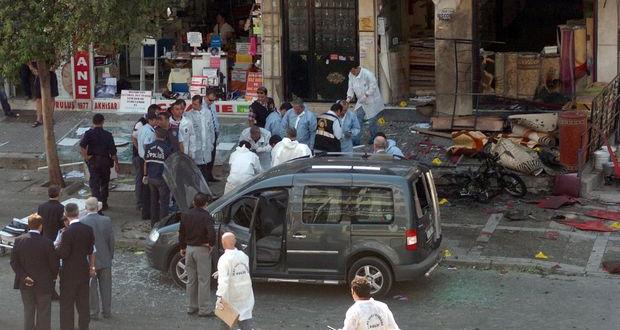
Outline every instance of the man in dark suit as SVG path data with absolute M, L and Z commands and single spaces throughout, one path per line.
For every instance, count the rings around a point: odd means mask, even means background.
M 40 330 L 51 328 L 51 299 L 53 288 L 52 283 L 58 274 L 59 264 L 52 242 L 41 235 L 43 219 L 37 213 L 28 217 L 28 225 L 31 230 L 17 238 L 12 251 L 10 263 L 15 273 L 14 289 L 20 289 L 24 310 L 24 329 L 29 330 L 35 329 Z
M 63 226 L 64 206 L 58 201 L 61 193 L 61 187 L 53 185 L 48 188 L 48 194 L 49 200 L 39 206 L 37 213 L 43 218 L 43 226 L 41 235 L 50 240 L 55 241 L 58 232 Z M 59 296 L 56 290 L 56 281 L 54 280 L 52 288 L 53 288 L 52 295 L 52 300 L 58 300 Z
M 111 272 L 112 261 L 114 254 L 114 247 L 115 239 L 111 219 L 106 216 L 99 215 L 100 204 L 95 197 L 90 197 L 85 202 L 87 214 L 80 221 L 84 224 L 90 226 L 93 230 L 95 238 L 95 258 L 96 276 L 90 280 L 90 318 L 96 320 L 99 318 L 99 292 L 101 295 L 102 314 L 105 319 L 112 317 L 111 316 L 112 270 Z
M 41 235 L 53 241 L 55 240 L 59 229 L 63 227 L 63 223 L 62 219 L 64 214 L 64 206 L 59 202 L 59 198 L 61 191 L 60 187 L 53 185 L 48 188 L 49 200 L 39 206 L 37 212 L 43 219 L 43 227 Z
M 62 260 L 62 268 L 60 272 L 60 320 L 61 330 L 74 330 L 74 306 L 78 312 L 78 326 L 80 330 L 88 330 L 90 321 L 89 314 L 89 279 L 95 275 L 95 258 L 93 254 L 95 241 L 94 234 L 92 228 L 79 222 L 79 210 L 77 205 L 73 203 L 68 203 L 65 208 L 65 215 L 69 221 L 69 227 L 63 232 L 58 249 L 58 255 Z
M 198 313 L 198 316 L 205 317 L 214 316 L 213 309 L 208 307 L 211 293 L 210 288 L 212 250 L 215 245 L 216 239 L 214 227 L 214 221 L 210 213 L 205 210 L 210 197 L 202 193 L 197 193 L 194 198 L 193 203 L 194 208 L 182 213 L 179 228 L 179 238 L 180 252 L 186 259 L 186 269 L 188 276 L 188 282 L 186 288 L 188 299 L 188 305 L 187 314 L 192 315 Z

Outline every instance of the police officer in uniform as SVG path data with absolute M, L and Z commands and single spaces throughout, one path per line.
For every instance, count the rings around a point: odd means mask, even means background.
M 89 184 L 92 195 L 103 203 L 102 211 L 108 209 L 107 198 L 108 200 L 108 187 L 110 179 L 110 169 L 114 166 L 116 171 L 119 172 L 119 165 L 117 156 L 117 152 L 112 134 L 110 132 L 103 129 L 104 117 L 101 113 L 93 115 L 93 128 L 86 131 L 80 143 L 82 156 L 88 166 L 90 174 Z
M 330 110 L 318 117 L 317 124 L 317 128 L 315 140 L 315 152 L 341 152 L 340 141 L 343 135 L 339 116 L 343 109 L 342 105 L 338 103 L 332 105 Z

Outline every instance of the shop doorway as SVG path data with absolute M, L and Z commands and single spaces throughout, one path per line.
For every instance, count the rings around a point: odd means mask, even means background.
M 307 101 L 331 102 L 346 97 L 348 78 L 348 73 L 352 63 L 359 60 L 357 26 L 358 0 L 283 0 L 284 16 L 284 39 L 283 58 L 285 93 L 287 98 L 299 97 Z

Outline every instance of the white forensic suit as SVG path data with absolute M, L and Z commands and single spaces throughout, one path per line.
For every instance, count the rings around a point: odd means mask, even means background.
M 263 172 L 271 168 L 271 154 L 272 148 L 269 143 L 271 137 L 271 133 L 268 129 L 260 128 L 261 136 L 258 141 L 254 141 L 251 137 L 251 128 L 246 128 L 241 133 L 239 141 L 248 141 L 251 145 L 251 150 L 256 152 L 260 160 L 261 165 Z
M 238 186 L 243 184 L 251 180 L 256 175 L 262 172 L 262 169 L 259 158 L 255 153 L 245 147 L 237 147 L 235 151 L 231 154 L 229 159 L 230 171 L 225 187 L 225 193 L 230 192 Z
M 274 146 L 271 154 L 272 160 L 272 167 L 278 166 L 278 165 L 293 159 L 311 155 L 312 154 L 310 148 L 306 145 L 299 142 L 295 140 L 290 140 L 289 138 L 285 138 Z
M 215 129 L 211 115 L 211 113 L 207 110 L 203 109 L 199 111 L 195 109 L 184 113 L 184 116 L 190 121 L 194 131 L 195 139 L 194 156 L 192 157 L 197 165 L 207 165 L 211 160 L 211 154 L 213 150 L 215 137 Z M 189 155 L 192 149 L 189 149 L 187 154 Z
M 190 158 L 195 159 L 196 145 L 196 136 L 193 124 L 189 118 L 184 114 L 179 124 L 179 137 L 178 135 L 179 140 L 183 145 L 183 153 L 189 156 Z
M 367 300 L 358 300 L 348 309 L 342 330 L 399 330 L 399 328 L 395 321 L 392 313 L 386 304 L 371 298 Z
M 249 264 L 249 258 L 244 252 L 240 251 L 236 249 L 226 249 L 223 255 L 219 258 L 217 266 L 218 276 L 218 286 L 216 296 L 231 305 L 239 314 L 239 321 L 252 319 L 252 312 L 254 304 L 254 299 Z
M 367 69 L 362 68 L 359 74 L 355 76 L 349 72 L 349 77 L 347 96 L 349 100 L 356 96 L 357 98 L 357 102 L 354 108 L 356 111 L 363 107 L 365 114 L 365 119 L 368 120 L 378 115 L 384 109 L 384 102 L 375 77 L 374 74 Z

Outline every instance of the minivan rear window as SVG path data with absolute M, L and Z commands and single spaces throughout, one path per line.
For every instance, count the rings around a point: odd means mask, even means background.
M 430 195 L 427 188 L 425 181 L 423 177 L 419 177 L 413 184 L 414 192 L 414 201 L 416 212 L 417 217 L 420 218 L 424 216 L 428 212 L 429 208 L 429 197 Z
M 337 224 L 341 222 L 346 198 L 347 188 L 335 187 L 313 187 L 311 186 L 304 189 L 302 208 L 302 222 L 309 224 Z
M 351 201 L 350 206 L 352 223 L 363 224 L 391 224 L 394 219 L 394 203 L 392 190 L 388 188 L 380 188 L 366 187 L 360 188 L 354 187 L 351 191 Z
M 390 188 L 360 187 L 323 187 L 307 186 L 304 190 L 302 206 L 302 222 L 309 224 L 337 224 L 344 220 L 354 224 L 391 224 L 394 220 L 394 208 L 393 193 Z

